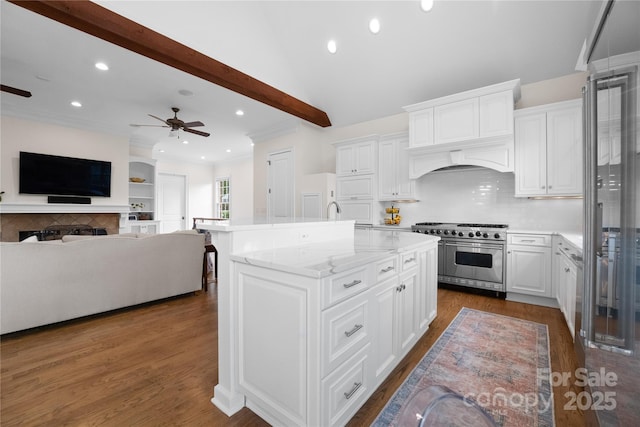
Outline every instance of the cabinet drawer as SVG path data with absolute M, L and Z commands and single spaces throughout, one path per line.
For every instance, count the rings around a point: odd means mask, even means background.
M 377 263 L 375 269 L 376 273 L 376 277 L 375 282 L 377 283 L 395 275 L 398 271 L 398 257 L 394 257 L 386 259 Z
M 370 341 L 368 297 L 366 293 L 348 300 L 330 308 L 322 313 L 322 377 L 327 375 L 363 347 Z
M 322 381 L 322 396 L 321 400 L 322 416 L 321 426 L 344 425 L 355 413 L 370 394 L 369 356 L 370 346 L 369 344 L 338 369 Z
M 508 244 L 522 245 L 537 246 L 542 246 L 551 247 L 551 235 L 533 234 L 508 234 Z
M 339 178 L 336 183 L 337 191 L 337 196 L 339 200 L 373 199 L 375 189 L 374 184 L 374 175 L 363 175 L 365 176 L 343 177 Z
M 322 309 L 326 308 L 359 293 L 368 287 L 370 282 L 368 267 L 364 266 L 338 275 L 333 276 L 327 279 L 327 282 L 323 284 L 323 298 Z
M 400 263 L 401 263 L 400 267 L 403 272 L 415 267 L 417 267 L 418 263 L 417 258 L 417 251 L 412 251 L 410 252 L 405 252 L 400 255 Z

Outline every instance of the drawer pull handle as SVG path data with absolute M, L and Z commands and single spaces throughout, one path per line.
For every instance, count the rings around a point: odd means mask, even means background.
M 533 239 L 522 239 L 519 241 L 524 242 L 528 242 L 532 243 L 536 241 Z
M 394 267 L 392 266 L 388 266 L 390 267 L 384 268 L 379 272 L 383 273 L 386 273 L 390 271 L 394 270 Z
M 357 285 L 361 283 L 363 281 L 359 280 L 353 280 L 352 282 L 345 284 L 343 284 L 344 288 L 349 288 Z
M 344 332 L 347 337 L 350 337 L 363 327 L 363 325 L 361 324 L 356 324 L 352 330 Z
M 415 258 L 413 257 L 404 261 L 405 264 L 412 262 L 416 261 L 415 260 Z
M 349 392 L 345 392 L 344 395 L 346 399 L 350 399 L 355 393 L 362 385 L 362 382 L 356 383 L 355 382 L 352 388 Z

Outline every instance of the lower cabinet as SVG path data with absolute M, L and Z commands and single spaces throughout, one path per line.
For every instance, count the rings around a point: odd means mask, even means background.
M 551 236 L 544 234 L 509 234 L 507 245 L 507 292 L 553 298 L 551 266 Z
M 317 426 L 338 426 L 346 424 L 422 335 L 435 315 L 437 288 L 437 247 L 435 243 L 427 247 L 401 253 L 341 273 L 318 279 L 237 262 L 233 265 L 237 276 L 238 330 L 237 344 L 239 357 L 238 389 L 246 396 L 246 405 L 269 423 L 276 425 Z
M 573 261 L 570 259 L 571 253 L 576 251 L 566 243 L 562 237 L 558 237 L 554 243 L 553 266 L 553 274 L 555 291 L 555 296 L 558 302 L 558 305 L 565 318 L 567 325 L 573 339 L 574 338 L 575 328 L 575 314 L 577 279 L 577 268 Z

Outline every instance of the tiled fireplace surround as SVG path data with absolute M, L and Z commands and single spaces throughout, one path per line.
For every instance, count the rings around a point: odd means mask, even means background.
M 108 234 L 115 234 L 119 233 L 119 226 L 120 214 L 116 213 L 2 213 L 0 216 L 0 241 L 9 242 L 15 242 L 19 241 L 19 231 L 28 230 L 41 230 L 49 226 L 56 225 L 88 225 L 95 228 L 105 228 Z

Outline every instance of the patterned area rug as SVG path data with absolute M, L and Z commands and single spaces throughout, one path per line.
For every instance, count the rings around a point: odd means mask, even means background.
M 547 325 L 471 309 L 463 308 L 392 397 L 373 423 L 375 427 L 398 426 L 447 425 L 466 426 L 492 425 L 501 426 L 554 426 L 553 398 L 549 378 L 551 372 L 549 352 Z

